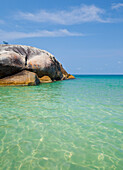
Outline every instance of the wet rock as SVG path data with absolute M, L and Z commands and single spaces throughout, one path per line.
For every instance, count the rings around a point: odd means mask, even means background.
M 24 70 L 14 75 L 10 76 L 0 79 L 0 86 L 20 86 L 18 85 L 24 86 L 37 85 L 41 82 L 40 81 L 35 73 L 28 71 Z
M 40 83 L 51 83 L 52 81 L 50 77 L 48 76 L 44 76 L 40 78 L 39 77 Z
M 76 78 L 72 75 L 68 76 L 68 79 L 74 79 Z

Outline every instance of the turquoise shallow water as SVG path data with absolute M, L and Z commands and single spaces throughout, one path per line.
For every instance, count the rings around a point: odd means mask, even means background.
M 21 87 L 0 87 L 0 170 L 36 170 L 40 169 L 51 170 L 85 170 L 98 169 L 103 170 L 112 169 L 123 170 L 123 76 L 76 76 L 76 80 L 63 81 L 47 84 L 43 84 L 39 86 Z

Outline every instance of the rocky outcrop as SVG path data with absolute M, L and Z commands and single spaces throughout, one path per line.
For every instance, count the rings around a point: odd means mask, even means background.
M 46 51 L 32 47 L 21 45 L 0 45 L 0 78 L 19 72 L 21 70 L 25 70 L 25 69 L 36 73 L 39 76 L 37 77 L 41 77 L 45 75 L 49 76 L 52 80 L 61 80 L 63 75 L 62 74 L 60 67 L 60 63 L 57 61 L 53 55 Z
M 33 85 L 37 85 L 41 82 L 40 81 L 35 73 L 28 71 L 24 70 L 14 75 L 10 76 L 0 79 L 0 86 L 14 86 L 12 85 L 21 86 L 19 85 L 26 86 Z
M 48 76 L 44 76 L 41 78 L 39 78 L 41 84 L 42 83 L 51 83 L 52 81 L 50 77 Z
M 28 82 L 27 77 L 27 75 L 37 75 L 37 78 L 41 79 L 39 80 L 41 81 L 45 81 L 43 80 L 47 78 L 41 78 L 44 76 L 49 76 L 50 80 L 46 80 L 48 83 L 48 81 L 51 82 L 57 80 L 63 80 L 67 79 L 69 75 L 65 70 L 61 64 L 62 63 L 59 63 L 53 55 L 46 51 L 33 47 L 21 45 L 10 45 L 6 44 L 8 45 L 0 45 L 0 81 L 2 85 L 2 81 L 7 84 L 21 84 L 21 81 L 23 85 L 25 81 L 25 78 L 27 82 Z M 21 74 L 22 74 L 24 78 L 23 82 L 22 82 L 22 78 Z M 23 70 L 25 70 L 29 71 L 28 74 Z M 19 83 L 15 83 L 14 82 L 14 78 L 16 82 L 18 81 Z M 20 82 L 18 79 L 20 76 Z M 34 73 L 36 74 L 32 74 L 32 72 Z M 26 83 L 29 84 L 31 84 L 30 83 Z M 19 73 L 19 77 L 18 76 Z

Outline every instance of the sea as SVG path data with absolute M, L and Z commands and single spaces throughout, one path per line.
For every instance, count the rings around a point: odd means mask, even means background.
M 38 86 L 8 87 L 0 87 L 0 170 L 123 170 L 123 75 L 75 75 L 76 79 L 72 80 L 58 81 L 53 83 L 43 84 Z

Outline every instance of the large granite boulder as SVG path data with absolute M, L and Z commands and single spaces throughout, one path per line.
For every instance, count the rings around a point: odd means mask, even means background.
M 61 69 L 61 64 L 57 61 L 53 55 L 46 51 L 33 47 L 21 45 L 0 45 L 0 78 L 6 77 L 7 76 L 12 75 L 21 71 L 22 70 L 28 70 L 34 72 L 39 76 L 37 77 L 48 76 L 53 80 L 61 80 L 63 76 Z
M 62 63 L 58 62 L 54 56 L 48 52 L 37 48 L 23 45 L 10 45 L 6 44 L 8 45 L 0 45 L 0 86 L 3 85 L 36 85 L 40 83 L 49 83 L 56 80 L 64 80 L 71 79 L 75 78 L 75 77 L 68 74 L 61 64 Z
M 0 79 L 0 86 L 14 86 L 12 85 L 16 86 L 14 85 L 18 86 L 20 85 L 22 86 L 37 85 L 41 82 L 40 81 L 35 73 L 28 71 L 24 70 L 14 75 L 5 77 L 5 78 Z

